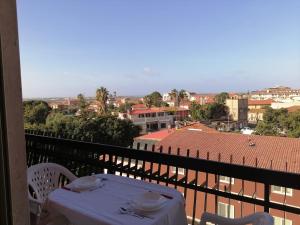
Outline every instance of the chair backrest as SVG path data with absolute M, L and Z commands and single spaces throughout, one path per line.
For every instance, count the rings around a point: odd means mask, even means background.
M 262 212 L 259 212 L 242 218 L 232 219 L 227 218 L 219 216 L 214 214 L 208 213 L 203 213 L 201 220 L 200 225 L 206 225 L 206 222 L 223 225 L 246 225 L 250 224 L 255 225 L 274 225 L 274 220 L 272 216 L 270 214 Z
M 40 163 L 42 164 L 37 164 L 32 166 L 28 168 L 27 175 L 28 186 L 33 190 L 29 191 L 28 189 L 30 196 L 42 202 L 44 202 L 47 198 L 49 193 L 55 189 L 59 187 L 59 180 L 61 176 L 62 176 L 66 177 L 69 181 L 73 181 L 77 177 L 69 171 L 69 170 L 64 167 L 54 163 Z M 36 196 L 31 196 L 31 191 L 33 191 L 35 195 Z

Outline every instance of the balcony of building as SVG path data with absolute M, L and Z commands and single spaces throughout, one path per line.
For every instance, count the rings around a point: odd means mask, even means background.
M 199 224 L 200 219 L 203 212 L 209 212 L 232 218 L 239 218 L 257 212 L 269 212 L 275 219 L 275 224 L 299 224 L 300 202 L 298 202 L 300 194 L 300 174 L 263 168 L 257 166 L 249 166 L 210 160 L 209 152 L 204 159 L 199 152 L 193 152 L 183 149 L 164 149 L 160 146 L 143 146 L 142 150 L 139 144 L 134 148 L 128 148 L 89 142 L 82 140 L 73 140 L 69 138 L 48 133 L 37 133 L 27 130 L 26 139 L 27 163 L 28 167 L 38 163 L 51 162 L 63 165 L 79 177 L 94 174 L 104 173 L 124 176 L 174 188 L 181 192 L 186 202 L 186 208 L 189 224 Z

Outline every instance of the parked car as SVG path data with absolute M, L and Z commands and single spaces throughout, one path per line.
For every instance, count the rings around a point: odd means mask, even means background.
M 243 134 L 250 135 L 255 131 L 249 127 L 245 127 L 241 129 L 241 133 Z

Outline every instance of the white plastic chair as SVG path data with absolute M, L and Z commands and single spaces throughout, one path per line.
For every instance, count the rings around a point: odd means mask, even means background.
M 59 181 L 61 177 L 65 177 L 71 182 L 77 178 L 76 176 L 63 166 L 53 163 L 43 163 L 37 164 L 32 166 L 28 168 L 27 173 L 28 189 L 28 193 L 30 204 L 30 209 L 31 213 L 35 214 L 37 218 L 37 222 L 40 219 L 41 213 L 48 196 L 48 194 L 59 187 Z
M 249 224 L 256 225 L 274 225 L 274 220 L 272 216 L 267 213 L 261 212 L 260 212 L 241 218 L 235 219 L 231 219 L 219 216 L 214 214 L 208 213 L 203 213 L 201 219 L 200 225 L 206 225 L 207 222 L 220 225 L 245 225 Z

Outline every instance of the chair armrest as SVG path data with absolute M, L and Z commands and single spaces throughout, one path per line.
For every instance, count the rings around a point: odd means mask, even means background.
M 33 197 L 29 198 L 29 204 L 30 212 L 36 215 L 40 215 L 42 206 L 43 203 L 41 201 L 34 199 L 32 198 Z
M 272 225 L 274 224 L 274 220 L 272 216 L 267 213 L 259 212 L 260 213 L 255 213 L 245 217 L 241 218 L 233 219 L 227 218 L 217 215 L 210 213 L 203 213 L 203 216 L 202 214 L 200 225 L 205 225 L 207 221 L 215 224 L 230 225 L 243 225 L 255 223 L 259 221 L 258 225 L 259 224 L 264 225 Z

